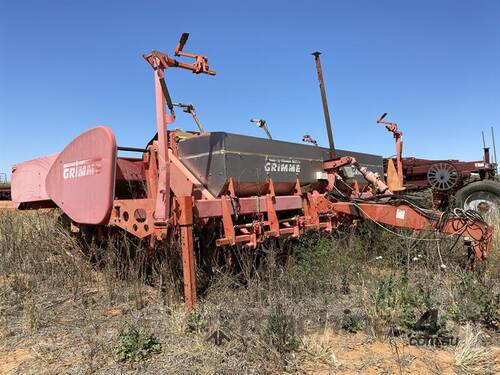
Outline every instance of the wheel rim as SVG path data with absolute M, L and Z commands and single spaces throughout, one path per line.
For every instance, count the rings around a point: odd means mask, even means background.
M 498 196 L 491 192 L 485 191 L 478 191 L 469 195 L 465 200 L 464 205 L 464 209 L 471 209 L 476 211 L 480 213 L 487 222 L 492 223 L 500 218 L 500 200 Z
M 456 168 L 452 164 L 446 163 L 437 163 L 432 165 L 429 169 L 427 174 L 427 178 L 431 186 L 436 189 L 441 191 L 448 190 L 454 187 L 458 182 L 459 178 L 459 174 Z

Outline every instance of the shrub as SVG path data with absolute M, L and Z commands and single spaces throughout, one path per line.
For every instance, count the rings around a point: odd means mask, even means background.
M 206 330 L 208 326 L 208 322 L 206 318 L 205 314 L 203 310 L 199 308 L 199 309 L 194 310 L 187 316 L 186 327 L 188 332 L 200 333 Z
M 282 302 L 278 301 L 272 308 L 270 315 L 269 314 L 267 325 L 263 333 L 264 339 L 267 343 L 272 345 L 279 353 L 286 353 L 299 349 L 300 341 L 297 335 L 295 322 L 293 318 L 286 314 L 286 308 Z
M 457 303 L 453 316 L 456 321 L 460 323 L 464 323 L 469 321 L 474 322 L 482 322 L 490 327 L 497 328 L 500 320 L 499 312 L 500 306 L 500 295 L 494 292 L 483 283 L 475 273 L 470 271 L 465 273 L 461 280 L 456 286 L 454 292 L 454 296 Z
M 404 274 L 397 279 L 393 276 L 385 277 L 378 281 L 375 292 L 370 295 L 368 300 L 367 315 L 374 319 L 379 320 L 382 325 L 387 326 L 393 329 L 413 330 L 418 319 L 418 313 L 425 307 L 425 302 L 420 290 L 409 283 L 408 275 Z
M 361 330 L 364 326 L 364 322 L 362 316 L 349 310 L 350 309 L 346 309 L 342 318 L 341 327 L 345 330 L 352 333 L 355 333 Z
M 133 328 L 120 332 L 118 339 L 118 342 L 113 349 L 118 361 L 125 361 L 129 360 L 142 361 L 146 359 L 153 354 L 161 352 L 161 345 L 159 341 L 155 336 L 144 331 Z

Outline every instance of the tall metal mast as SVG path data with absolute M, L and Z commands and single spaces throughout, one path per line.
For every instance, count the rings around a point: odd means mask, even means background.
M 329 150 L 330 158 L 335 158 L 335 149 L 330 117 L 327 100 L 326 92 L 323 77 L 321 64 L 320 59 L 320 54 L 322 53 L 317 51 L 312 53 L 315 58 L 316 67 L 321 95 L 324 114 L 329 143 Z

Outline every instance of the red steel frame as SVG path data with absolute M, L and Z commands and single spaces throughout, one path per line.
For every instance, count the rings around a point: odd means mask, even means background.
M 347 165 L 355 165 L 368 182 L 370 187 L 361 193 L 354 188 L 352 196 L 359 197 L 377 194 L 391 194 L 387 187 L 376 175 L 359 165 L 353 157 L 346 157 L 325 161 L 324 169 L 328 174 L 328 183 L 320 190 L 303 193 L 298 179 L 294 195 L 277 196 L 274 191 L 273 181 L 269 179 L 266 186 L 267 193 L 263 196 L 239 197 L 235 194 L 234 183 L 231 177 L 227 183 L 226 194 L 214 198 L 176 157 L 176 146 L 172 136 L 168 145 L 166 143 L 167 134 L 166 127 L 174 122 L 175 115 L 165 115 L 165 100 L 160 83 L 166 68 L 179 67 L 193 72 L 214 75 L 214 71 L 209 70 L 207 59 L 194 54 L 182 54 L 196 59 L 195 65 L 182 64 L 158 52 L 145 57 L 155 71 L 155 89 L 157 108 L 158 153 L 165 157 L 150 157 L 158 161 L 158 187 L 154 206 L 157 213 L 160 208 L 162 213 L 154 218 L 180 225 L 181 233 L 185 301 L 188 308 L 192 308 L 196 302 L 196 285 L 193 237 L 193 225 L 203 226 L 207 219 L 216 218 L 222 222 L 223 236 L 215 241 L 217 246 L 232 246 L 237 244 L 252 248 L 271 237 L 298 237 L 307 229 L 333 231 L 341 222 L 358 217 L 364 218 L 393 226 L 411 228 L 421 230 L 436 230 L 450 234 L 466 235 L 472 239 L 475 255 L 479 258 L 484 258 L 489 253 L 492 230 L 483 223 L 458 220 L 447 221 L 442 227 L 438 221 L 430 221 L 408 205 L 398 205 L 346 202 L 336 202 L 327 198 L 327 193 L 336 187 L 337 174 L 340 168 Z M 394 133 L 398 146 L 399 156 L 402 148 L 401 134 L 393 124 L 388 124 L 388 130 Z M 170 187 L 173 201 L 172 217 L 168 218 L 169 207 L 168 194 L 163 193 L 163 189 L 168 192 Z M 156 238 L 160 239 L 165 235 L 167 228 L 155 225 Z M 248 217 L 247 223 L 236 225 L 233 219 L 235 215 Z M 201 198 L 193 198 L 193 192 L 197 188 L 201 194 Z M 402 171 L 402 161 L 398 157 L 397 164 L 398 172 Z M 279 219 L 277 214 L 294 213 L 286 218 Z
M 477 220 L 454 218 L 445 221 L 429 219 L 420 212 L 407 204 L 390 204 L 389 199 L 392 194 L 382 180 L 375 174 L 360 166 L 353 157 L 345 157 L 324 161 L 324 170 L 329 178 L 315 190 L 304 190 L 297 178 L 293 195 L 276 195 L 272 179 L 268 179 L 263 196 L 237 197 L 232 178 L 227 181 L 225 193 L 217 197 L 213 196 L 183 164 L 177 157 L 176 132 L 167 129 L 176 119 L 165 82 L 165 70 L 173 67 L 185 69 L 197 74 L 201 73 L 215 75 L 209 68 L 207 57 L 182 51 L 188 36 L 184 35 L 175 51 L 175 56 L 183 56 L 196 59 L 193 64 L 182 63 L 156 50 L 143 58 L 153 67 L 155 87 L 157 140 L 153 140 L 137 162 L 141 164 L 146 188 L 146 196 L 139 199 L 114 199 L 109 219 L 103 227 L 118 227 L 139 238 L 149 240 L 152 245 L 180 232 L 183 265 L 184 297 L 187 308 L 191 309 L 197 302 L 193 226 L 203 228 L 209 220 L 215 220 L 221 226 L 223 235 L 215 240 L 215 246 L 229 246 L 238 245 L 252 248 L 272 237 L 297 237 L 309 229 L 332 231 L 342 222 L 351 222 L 356 218 L 364 218 L 392 226 L 434 231 L 467 236 L 477 257 L 483 259 L 489 254 L 492 231 L 486 224 Z M 356 183 L 350 187 L 350 201 L 341 201 L 328 194 L 341 189 L 337 184 L 340 168 L 350 165 L 355 166 L 368 182 L 361 191 Z M 359 199 L 381 194 L 387 198 L 387 203 L 370 203 Z M 118 158 L 117 162 L 124 168 L 133 161 Z M 76 230 L 85 224 L 72 223 L 72 227 Z M 196 137 L 200 133 L 190 133 L 186 136 Z M 442 213 L 435 212 L 436 217 L 442 218 Z M 166 114 L 166 107 L 170 108 L 170 113 Z

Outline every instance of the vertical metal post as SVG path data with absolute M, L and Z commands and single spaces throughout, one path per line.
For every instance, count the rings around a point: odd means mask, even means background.
M 178 197 L 179 206 L 180 206 L 179 222 L 181 233 L 182 259 L 183 269 L 184 299 L 188 310 L 192 310 L 197 302 L 196 279 L 194 250 L 193 227 L 193 198 L 189 196 Z
M 330 158 L 335 158 L 335 149 L 333 136 L 332 132 L 330 116 L 328 106 L 326 92 L 323 77 L 321 64 L 320 59 L 320 52 L 317 51 L 312 53 L 315 58 L 317 72 L 320 89 L 325 120 L 329 143 L 329 150 Z
M 483 159 L 484 163 L 489 164 L 490 162 L 489 147 L 486 147 L 484 132 L 483 130 L 482 132 L 483 150 Z
M 167 129 L 166 128 L 168 123 L 172 123 L 174 119 L 172 115 L 166 115 L 166 104 L 161 85 L 161 79 L 163 79 L 164 71 L 158 68 L 154 72 L 155 87 L 156 107 L 156 120 L 158 139 L 158 173 L 159 173 L 156 193 L 155 206 L 155 221 L 165 223 L 170 218 L 170 173 L 168 151 Z
M 399 135 L 396 139 L 396 152 L 397 170 L 398 178 L 400 185 L 401 189 L 402 188 L 404 184 L 403 175 L 403 167 L 402 156 L 403 148 L 402 135 Z
M 483 155 L 484 163 L 489 164 L 490 164 L 490 160 L 489 147 L 486 147 L 482 150 L 484 151 Z
M 497 156 L 496 147 L 494 131 L 493 127 L 491 127 L 492 141 L 493 145 L 494 157 L 494 161 L 496 165 L 497 163 Z
M 498 171 L 497 157 L 496 146 L 494 131 L 494 129 L 492 125 L 491 127 L 491 131 L 493 147 L 494 156 L 495 170 L 495 176 L 497 175 Z

